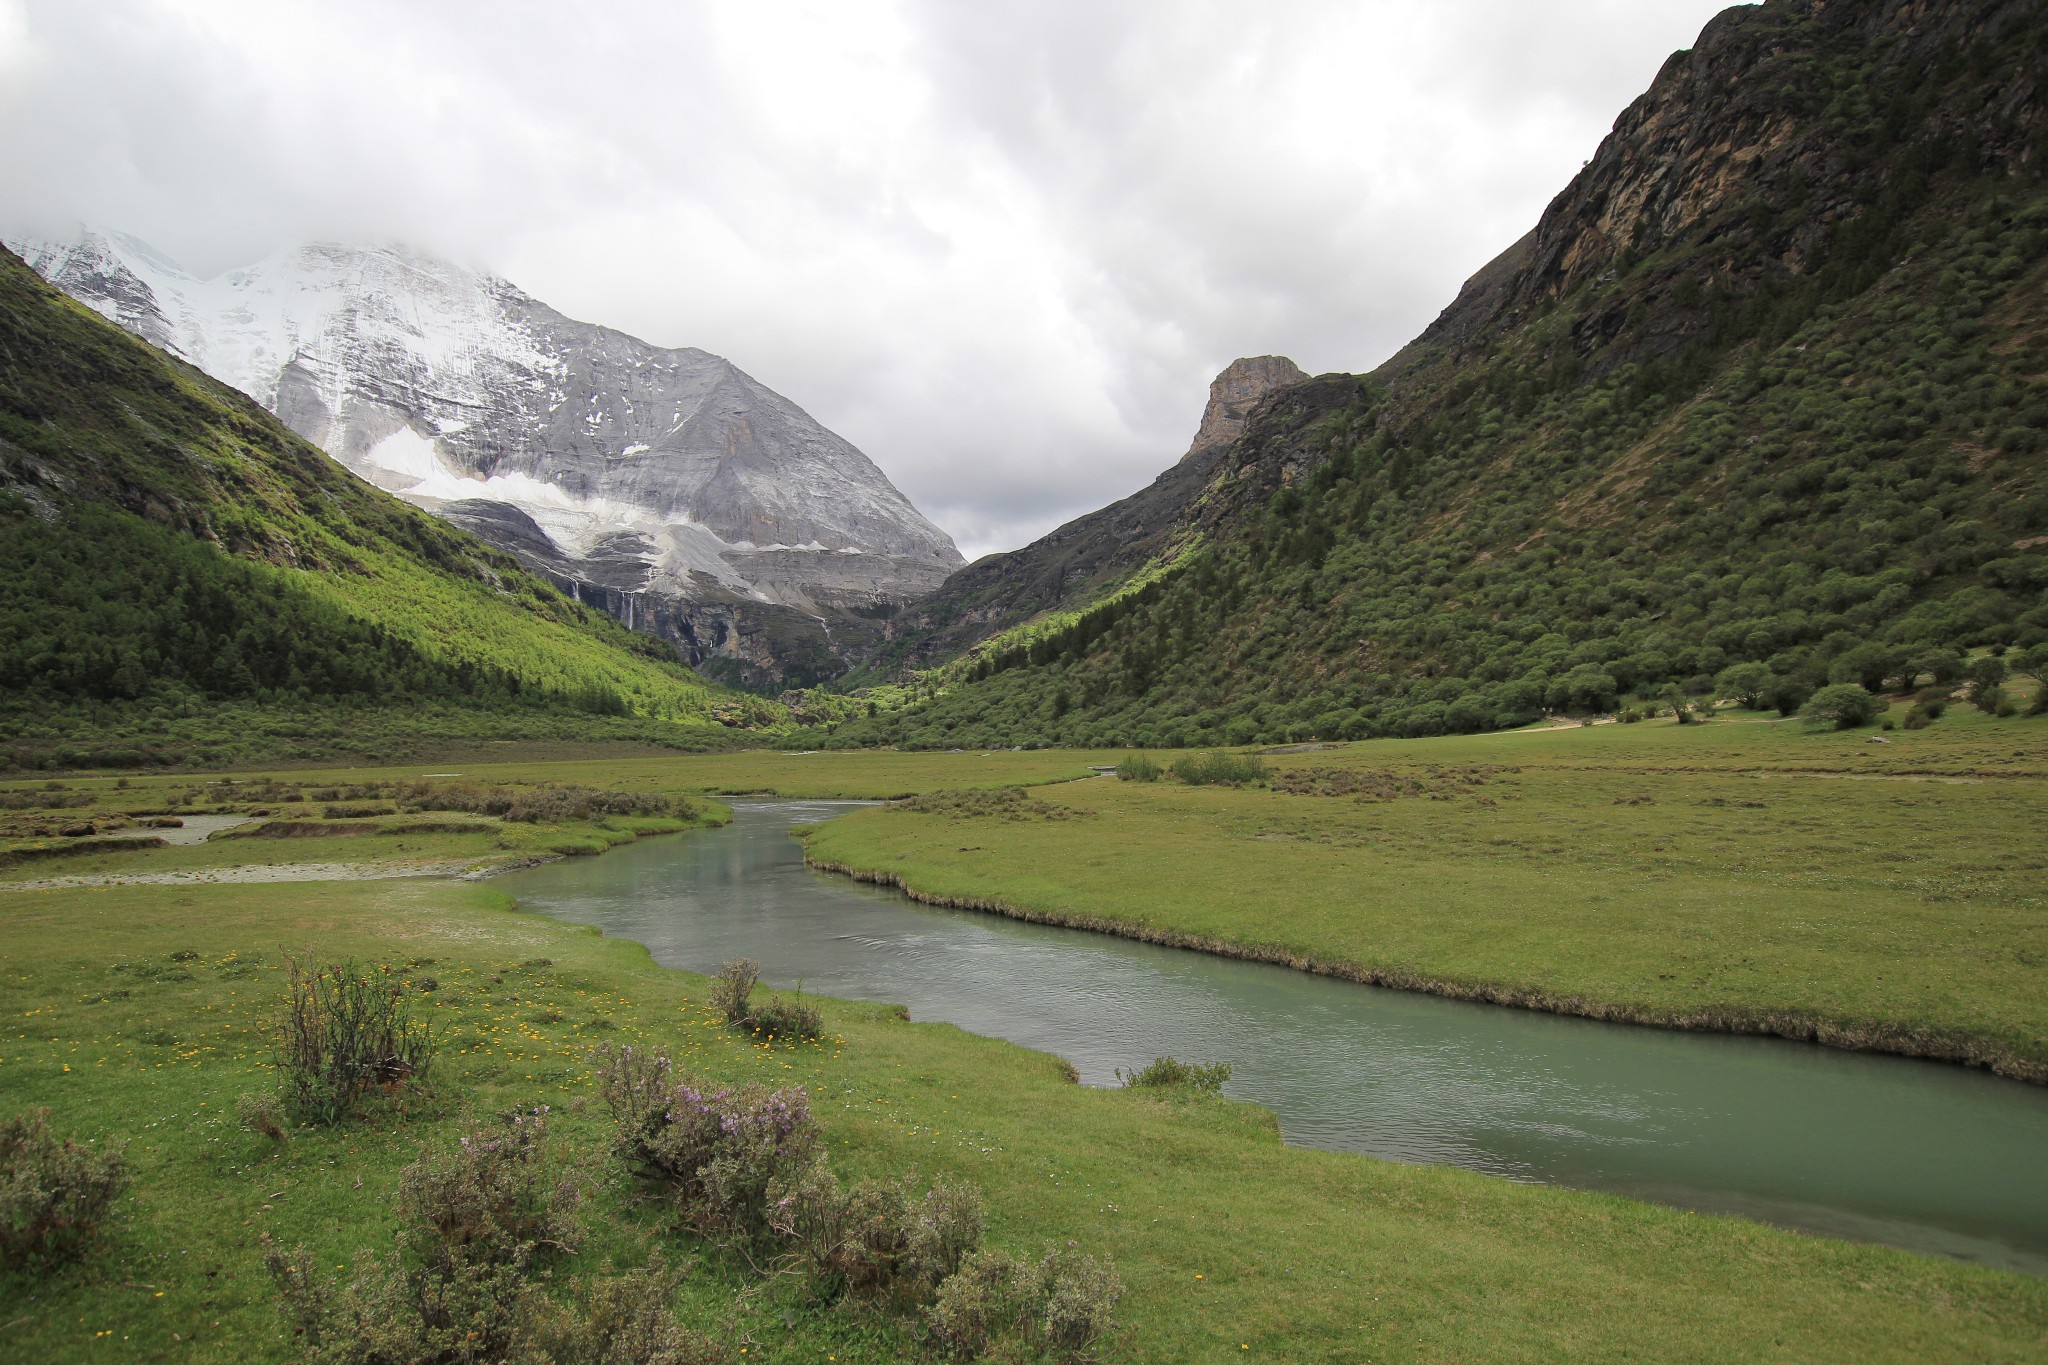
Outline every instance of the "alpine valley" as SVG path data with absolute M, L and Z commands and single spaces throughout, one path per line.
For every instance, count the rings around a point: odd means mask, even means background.
M 2048 0 L 1764 0 L 1727 9 L 1668 61 L 1556 197 L 1401 350 L 1314 375 L 1250 335 L 1201 361 L 1221 371 L 1130 495 L 970 565 L 861 452 L 726 360 L 570 320 L 506 283 L 405 247 L 299 246 L 211 279 L 104 229 L 0 254 L 0 1016 L 0 1360 L 53 1365 L 995 1365 L 1552 1365 L 2041 1365 L 2048 1342 Z M 720 6 L 491 7 L 454 43 L 396 6 L 240 6 L 231 38 L 331 27 L 334 44 L 217 44 L 221 5 L 29 5 L 0 31 L 15 166 L 57 166 L 51 198 L 174 185 L 167 213 L 266 205 L 352 148 L 398 203 L 411 153 L 459 164 L 445 225 L 526 178 L 491 174 L 540 145 L 598 168 L 641 206 L 731 192 L 665 154 L 702 145 L 817 204 L 824 236 L 762 230 L 780 299 L 808 318 L 870 203 L 937 273 L 854 277 L 888 312 L 890 354 L 938 357 L 951 422 L 1033 367 L 1032 313 L 1064 282 L 1094 343 L 1299 317 L 1324 337 L 1354 325 L 1309 246 L 1386 202 L 1327 169 L 1377 135 L 1435 150 L 1492 109 L 1547 104 L 1573 70 L 1641 45 L 1643 6 L 1433 6 L 1451 40 L 1415 54 L 1420 105 L 1373 90 L 1338 18 L 1397 48 L 1414 32 L 1348 0 L 1219 18 L 1157 4 L 1083 24 L 1061 6 L 910 6 L 753 21 L 764 48 L 720 48 Z M 260 89 L 283 111 L 380 105 L 282 146 L 291 174 L 186 184 L 218 114 Z M 1286 222 L 1245 256 L 1178 253 L 1125 174 L 1224 191 L 1207 243 Z M 1097 182 L 1041 239 L 1088 273 L 1033 271 L 1037 183 Z M 1435 216 L 1508 193 L 1432 170 Z M 1005 302 L 947 287 L 928 331 L 916 300 L 997 263 Z M 1519 97 L 1477 88 L 1564 39 L 1577 68 L 1516 71 Z M 1383 100 L 1384 128 L 1300 115 L 1365 93 Z M 832 154 L 746 134 L 765 108 Z M 628 82 L 621 33 L 662 76 Z M 613 152 L 661 144 L 644 178 Z M 967 336 L 1000 367 L 953 364 Z

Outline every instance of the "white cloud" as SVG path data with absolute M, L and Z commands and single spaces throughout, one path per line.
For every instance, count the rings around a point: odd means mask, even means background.
M 345 6 L 274 0 L 0 0 L 0 166 L 15 227 L 84 220 L 133 231 L 206 274 L 306 237 L 398 238 L 501 273 L 566 313 L 728 356 L 862 446 L 970 555 L 1011 546 L 1146 483 L 1186 446 L 1211 374 L 1237 354 L 1287 353 L 1309 370 L 1370 368 L 1434 317 L 1465 276 L 1527 229 L 1627 103 L 1720 6 L 1708 0 L 1449 0 L 1441 4 L 1091 0 L 623 3 L 577 8 L 510 0 L 357 0 Z

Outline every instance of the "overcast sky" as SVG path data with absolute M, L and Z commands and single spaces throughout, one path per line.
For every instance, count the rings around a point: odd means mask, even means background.
M 610 1 L 578 5 L 520 0 L 0 0 L 0 209 L 12 229 L 62 230 L 77 220 L 136 233 L 205 276 L 305 239 L 400 240 L 496 272 L 569 315 L 724 355 L 861 446 L 970 557 L 1014 546 L 1143 485 L 1186 450 L 1212 375 L 1235 356 L 1284 353 L 1310 372 L 1371 369 L 1429 322 L 1467 276 L 1523 233 L 1673 50 L 1688 46 L 1721 0 L 1237 0 Z

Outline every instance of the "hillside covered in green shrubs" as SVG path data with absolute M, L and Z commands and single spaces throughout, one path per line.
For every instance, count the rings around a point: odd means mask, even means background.
M 839 724 L 829 742 L 936 746 L 1139 744 L 1161 746 L 1478 731 L 1728 689 L 1789 711 L 1835 682 L 1903 690 L 1954 682 L 1969 649 L 2027 647 L 2048 638 L 2048 135 L 2037 86 L 2048 50 L 2048 6 L 2037 3 L 1903 7 L 1776 4 L 1730 10 L 1667 66 L 1530 235 L 1482 272 L 1422 337 L 1370 376 L 1326 376 L 1271 396 L 1185 522 L 1186 553 L 1148 582 L 1050 629 L 971 653 L 937 696 Z

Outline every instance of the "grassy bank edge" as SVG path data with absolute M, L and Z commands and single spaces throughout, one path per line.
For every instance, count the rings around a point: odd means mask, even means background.
M 1851 1051 L 1879 1053 L 1986 1069 L 2002 1077 L 2048 1086 L 2048 1062 L 2018 1055 L 1984 1038 L 1961 1032 L 1903 1028 L 1880 1021 L 1840 1020 L 1807 1012 L 1716 1008 L 1680 1011 L 1550 992 L 1537 987 L 1506 982 L 1461 980 L 1313 955 L 1285 946 L 1211 937 L 1107 917 L 1048 910 L 985 897 L 943 895 L 924 890 L 897 872 L 816 858 L 806 849 L 805 864 L 813 869 L 895 889 L 919 904 L 994 914 L 1025 922 L 1102 933 L 1153 944 L 1288 968 L 1347 981 L 1471 1002 L 1672 1030 L 1775 1037 Z

